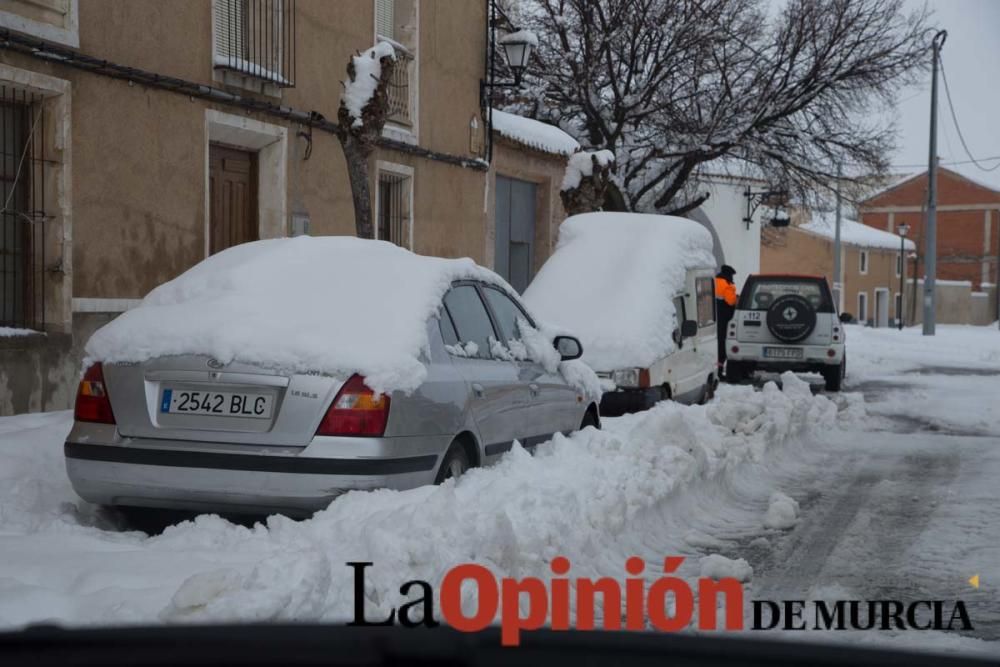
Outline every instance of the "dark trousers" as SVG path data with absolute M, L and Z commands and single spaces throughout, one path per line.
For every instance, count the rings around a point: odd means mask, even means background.
M 734 314 L 734 308 L 721 300 L 717 300 L 717 328 L 718 362 L 720 365 L 724 365 L 727 359 L 726 344 L 726 336 L 728 329 L 728 325 Z

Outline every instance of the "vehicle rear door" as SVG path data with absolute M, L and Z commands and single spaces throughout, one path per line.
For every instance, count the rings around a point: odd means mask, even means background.
M 470 409 L 480 433 L 488 460 L 509 450 L 513 440 L 519 436 L 518 426 L 528 403 L 528 386 L 522 382 L 518 365 L 498 358 L 491 350 L 491 342 L 500 340 L 476 284 L 470 282 L 456 283 L 444 298 L 444 311 L 442 315 L 442 336 L 453 363 L 470 386 Z
M 519 369 L 520 381 L 527 386 L 530 403 L 523 419 L 519 425 L 519 439 L 526 447 L 548 440 L 553 433 L 571 431 L 579 428 L 583 414 L 582 398 L 577 390 L 567 383 L 557 369 L 550 373 L 531 353 L 522 342 L 522 324 L 535 328 L 535 324 L 522 307 L 513 297 L 495 286 L 483 285 L 482 290 L 500 333 L 503 346 L 510 352 Z

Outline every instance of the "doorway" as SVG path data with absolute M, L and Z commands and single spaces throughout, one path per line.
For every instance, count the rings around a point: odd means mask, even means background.
M 889 290 L 884 288 L 875 289 L 875 327 L 889 327 Z
M 495 223 L 496 225 L 494 270 L 509 282 L 518 293 L 522 293 L 533 277 L 533 257 L 536 217 L 537 185 L 533 183 L 497 175 L 496 182 Z
M 209 233 L 209 254 L 214 254 L 229 247 L 259 239 L 257 187 L 257 153 L 215 144 L 209 144 L 209 186 L 210 208 Z

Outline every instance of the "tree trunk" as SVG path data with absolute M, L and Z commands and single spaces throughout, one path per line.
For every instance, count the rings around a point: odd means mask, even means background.
M 354 138 L 349 135 L 342 145 L 346 160 L 354 210 L 355 214 L 356 234 L 358 238 L 373 239 L 374 233 L 369 174 L 369 162 L 367 154 Z
M 337 135 L 345 155 L 355 215 L 356 233 L 359 238 L 374 239 L 371 191 L 369 176 L 369 158 L 374 151 L 387 119 L 388 109 L 387 87 L 396 65 L 395 58 L 389 54 L 379 57 L 381 71 L 376 88 L 362 110 L 360 123 L 356 125 L 342 98 L 338 111 L 338 128 Z M 356 81 L 357 71 L 353 57 L 348 64 L 347 71 L 350 82 Z M 358 58 L 375 58 L 375 47 L 358 56 Z

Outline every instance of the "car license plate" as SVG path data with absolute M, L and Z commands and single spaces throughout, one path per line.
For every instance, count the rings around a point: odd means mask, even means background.
M 785 359 L 803 359 L 803 350 L 800 348 L 787 348 L 765 347 L 764 350 L 764 357 L 768 358 Z
M 227 392 L 172 389 L 163 389 L 160 405 L 160 412 L 167 414 L 186 414 L 267 419 L 271 417 L 273 405 L 273 395 L 239 392 Z

